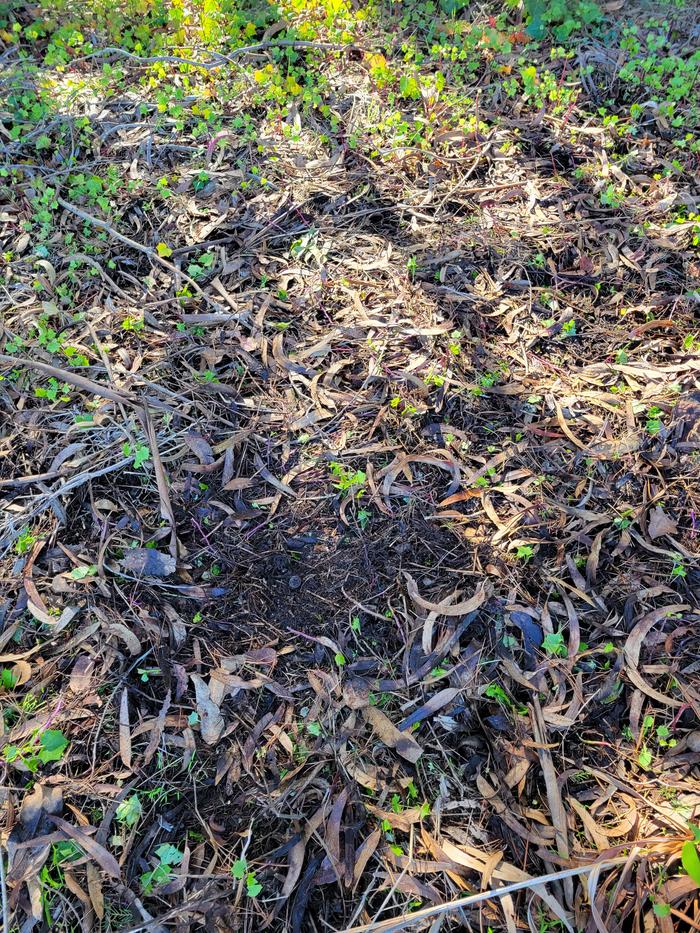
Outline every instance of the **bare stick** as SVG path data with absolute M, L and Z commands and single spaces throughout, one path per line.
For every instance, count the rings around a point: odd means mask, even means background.
M 10 920 L 5 873 L 5 851 L 4 847 L 0 846 L 0 888 L 2 908 L 3 928 L 6 932 L 10 930 Z
M 214 52 L 215 59 L 208 61 L 199 61 L 172 55 L 142 57 L 121 48 L 109 47 L 95 51 L 74 61 L 82 61 L 97 57 L 116 56 L 129 59 L 140 64 L 170 63 L 179 64 L 184 64 L 208 70 L 219 67 L 225 64 L 235 64 L 235 59 L 249 53 L 253 53 L 279 47 L 295 49 L 314 49 L 332 51 L 355 50 L 357 46 L 350 44 L 296 40 L 268 40 L 252 45 L 243 47 L 233 50 L 228 54 Z
M 156 435 L 148 413 L 148 403 L 143 403 L 127 392 L 119 392 L 94 382 L 84 377 L 29 358 L 20 358 L 0 353 L 0 364 L 5 363 L 15 366 L 22 366 L 36 369 L 56 379 L 67 383 L 92 394 L 112 400 L 118 404 L 131 406 L 139 417 L 147 434 L 154 466 L 157 487 L 161 504 L 161 516 L 170 522 L 172 534 L 172 546 L 176 547 L 174 512 L 170 501 L 166 476 L 158 448 Z M 48 500 L 67 491 L 70 486 L 70 481 L 50 496 Z M 156 407 L 170 409 L 166 404 L 151 402 Z M 130 462 L 131 458 L 127 458 L 126 462 Z
M 105 221 L 90 214 L 58 196 L 57 201 L 64 209 L 85 221 L 103 230 L 115 239 L 142 253 L 165 268 L 174 276 L 179 276 L 192 286 L 196 292 L 206 301 L 220 311 L 220 305 L 208 296 L 201 288 L 195 280 L 177 268 L 163 257 L 158 254 L 157 250 L 140 243 L 120 233 Z
M 628 861 L 626 857 L 607 861 L 588 864 L 538 877 L 516 882 L 501 888 L 484 891 L 449 902 L 432 906 L 399 918 L 365 924 L 345 929 L 341 933 L 397 933 L 417 922 L 465 908 L 524 889 L 533 889 L 537 894 L 537 888 L 549 883 L 596 871 L 607 870 L 621 865 Z
M 48 376 L 69 384 L 83 391 L 108 399 L 117 403 L 141 406 L 141 402 L 127 392 L 119 392 L 98 384 L 78 374 L 61 369 L 42 362 L 26 358 L 13 356 L 5 354 L 0 354 L 0 364 L 6 364 L 16 367 L 32 368 Z

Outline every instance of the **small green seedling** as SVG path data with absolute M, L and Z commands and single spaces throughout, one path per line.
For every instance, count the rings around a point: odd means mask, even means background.
M 13 690 L 17 682 L 17 677 L 10 668 L 3 667 L 0 671 L 0 686 L 5 690 L 9 691 Z
M 140 880 L 144 894 L 150 894 L 156 888 L 172 880 L 174 876 L 173 868 L 181 863 L 184 855 L 174 846 L 170 844 L 162 844 L 154 851 L 159 861 L 155 868 L 141 874 Z
M 639 737 L 641 745 L 637 759 L 638 763 L 643 770 L 647 770 L 650 766 L 653 760 L 653 755 L 645 740 L 646 733 L 654 727 L 654 717 L 651 715 L 646 715 L 643 720 Z
M 135 452 L 127 441 L 122 447 L 122 451 L 125 457 L 129 457 L 133 456 L 133 464 L 136 469 L 142 468 L 148 463 L 150 462 L 151 454 L 150 448 L 144 444 L 137 444 Z
M 97 575 L 98 571 L 97 565 L 92 564 L 90 565 L 83 565 L 76 567 L 72 570 L 71 570 L 69 575 L 72 580 L 80 580 Z
M 656 728 L 656 737 L 659 747 L 665 747 L 672 748 L 677 745 L 677 740 L 672 738 L 671 737 L 671 731 L 669 727 L 662 724 Z
M 662 411 L 658 406 L 650 406 L 647 410 L 646 431 L 651 436 L 655 436 L 661 431 L 663 424 L 661 419 Z
M 549 655 L 557 657 L 567 657 L 568 651 L 562 630 L 552 633 L 548 633 L 544 638 L 542 644 L 543 650 Z
M 204 253 L 198 258 L 196 262 L 191 262 L 187 267 L 187 273 L 192 279 L 196 280 L 204 276 L 206 272 L 212 268 L 216 258 L 213 253 Z
M 523 715 L 528 713 L 527 707 L 515 703 L 501 686 L 494 682 L 488 685 L 483 693 L 488 698 L 497 700 L 501 705 L 508 709 Z
M 685 579 L 688 574 L 683 562 L 682 555 L 678 554 L 674 554 L 674 563 L 670 575 L 671 579 Z
M 462 334 L 460 330 L 453 330 L 450 335 L 450 341 L 448 345 L 449 352 L 454 356 L 459 356 L 461 352 L 461 342 Z
M 231 869 L 231 872 L 235 880 L 242 881 L 245 877 L 246 893 L 248 897 L 253 898 L 257 897 L 262 891 L 262 884 L 258 882 L 254 871 L 249 871 L 247 860 L 243 857 L 234 862 Z
M 517 547 L 516 554 L 516 558 L 526 563 L 533 557 L 534 553 L 534 547 L 531 545 L 521 545 Z
M 335 488 L 345 495 L 349 494 L 359 499 L 364 493 L 364 487 L 367 479 L 365 471 L 359 470 L 354 471 L 337 461 L 330 462 L 330 469 L 334 476 L 337 478 L 338 482 L 334 483 Z
M 619 530 L 626 530 L 632 523 L 634 512 L 632 509 L 627 509 L 613 520 L 613 526 Z
M 512 701 L 503 688 L 496 684 L 493 683 L 488 685 L 485 691 L 485 696 L 497 700 L 508 707 L 512 707 Z
M 121 327 L 123 330 L 131 333 L 141 333 L 145 327 L 144 319 L 131 316 L 127 316 L 122 322 Z
M 15 745 L 7 745 L 3 747 L 2 756 L 7 763 L 20 762 L 33 773 L 42 765 L 61 760 L 69 743 L 69 741 L 60 730 L 50 729 L 42 733 L 36 732 L 30 740 L 21 746 Z
M 210 180 L 210 175 L 205 171 L 200 171 L 193 180 L 193 188 L 196 193 L 202 190 L 206 187 Z
M 405 401 L 399 396 L 395 396 L 390 401 L 390 407 L 397 410 L 402 416 L 409 416 L 417 413 L 417 408 L 410 403 Z
M 69 838 L 52 844 L 50 857 L 42 867 L 39 877 L 41 884 L 47 889 L 62 890 L 65 886 L 65 877 L 63 868 L 84 857 L 85 853 L 77 843 Z M 45 914 L 48 902 L 44 895 Z
M 366 509 L 360 509 L 357 514 L 358 523 L 363 531 L 366 529 L 370 522 L 372 516 L 370 511 Z
M 608 184 L 600 193 L 600 202 L 602 206 L 615 208 L 619 208 L 622 204 L 624 200 L 624 196 L 619 193 L 613 184 Z
M 120 803 L 117 808 L 115 816 L 118 821 L 125 823 L 127 827 L 132 827 L 140 820 L 142 813 L 142 805 L 137 794 L 132 794 Z
M 700 828 L 694 824 L 689 823 L 689 828 L 693 836 L 693 840 L 687 840 L 684 844 L 682 849 L 681 858 L 682 864 L 688 875 L 691 877 L 698 887 L 700 887 L 700 857 L 698 853 L 698 845 L 700 842 Z
M 60 384 L 54 377 L 50 377 L 46 386 L 37 386 L 34 390 L 35 397 L 40 398 L 46 398 L 50 401 L 55 402 L 57 401 L 66 402 L 70 401 L 69 386 L 67 383 Z
M 31 551 L 36 541 L 35 537 L 28 528 L 22 529 L 15 542 L 14 548 L 17 555 L 21 556 Z

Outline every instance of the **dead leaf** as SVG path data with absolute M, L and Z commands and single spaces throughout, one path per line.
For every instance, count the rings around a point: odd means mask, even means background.
M 398 727 L 402 732 L 413 727 L 417 723 L 432 716 L 438 711 L 453 701 L 461 692 L 461 688 L 445 688 L 437 693 L 401 722 Z
M 347 802 L 348 790 L 346 786 L 341 791 L 334 803 L 326 825 L 325 836 L 325 847 L 332 868 L 335 873 L 337 881 L 341 883 L 344 877 L 344 865 L 341 860 L 340 841 L 340 833 L 342 817 Z
M 128 689 L 125 687 L 122 692 L 120 704 L 119 727 L 119 738 L 120 756 L 125 767 L 131 769 L 132 757 L 132 748 L 129 717 L 128 702 Z
M 682 423 L 682 437 L 687 442 L 700 442 L 700 391 L 691 391 L 682 397 L 678 402 L 674 410 L 674 417 Z
M 351 709 L 360 709 L 369 706 L 370 685 L 368 681 L 363 678 L 357 677 L 350 677 L 343 685 L 343 700 L 346 706 Z
M 202 465 L 209 465 L 213 464 L 215 459 L 212 448 L 203 436 L 193 431 L 188 431 L 185 435 L 185 441 L 190 448 L 197 457 Z
M 164 729 L 167 715 L 171 702 L 171 692 L 168 690 L 158 715 L 151 726 L 151 736 L 144 755 L 144 765 L 146 765 L 151 761 L 157 750 L 160 744 Z
M 381 829 L 375 829 L 362 843 L 358 848 L 355 854 L 355 861 L 353 873 L 353 889 L 357 886 L 366 867 L 370 859 L 374 853 L 381 839 Z
M 94 660 L 87 655 L 81 655 L 76 660 L 71 673 L 69 684 L 71 691 L 76 694 L 87 693 L 90 688 L 92 673 L 94 666 Z
M 14 681 L 14 690 L 28 682 L 31 676 L 31 665 L 26 661 L 22 660 L 18 660 L 11 668 Z
M 305 851 L 305 841 L 301 838 L 292 848 L 289 855 L 288 864 L 288 870 L 280 893 L 280 897 L 283 901 L 289 898 L 301 874 L 303 866 Z
M 104 897 L 102 891 L 102 886 L 100 877 L 96 867 L 92 862 L 89 862 L 86 867 L 88 890 L 91 902 L 96 915 L 102 921 L 105 912 L 104 905 Z
M 54 815 L 50 817 L 54 824 L 76 842 L 85 851 L 87 855 L 94 859 L 106 873 L 115 878 L 120 878 L 121 872 L 119 865 L 113 855 L 83 830 Z
M 656 624 L 670 615 L 683 612 L 691 607 L 686 604 L 674 604 L 650 611 L 638 621 L 628 636 L 624 646 L 625 660 L 630 667 L 637 668 L 639 661 L 642 645 L 647 635 Z
M 368 803 L 366 807 L 378 820 L 389 823 L 395 829 L 405 832 L 410 832 L 411 827 L 426 817 L 421 807 L 404 808 L 398 813 L 393 810 L 386 810 Z
M 209 745 L 215 744 L 220 737 L 225 725 L 224 720 L 219 708 L 211 699 L 210 688 L 199 674 L 193 673 L 190 676 L 195 688 L 197 712 L 200 718 L 200 730 L 204 742 Z
M 534 696 L 532 702 L 533 713 L 532 718 L 534 737 L 538 745 L 537 751 L 544 780 L 551 818 L 555 830 L 556 850 L 562 858 L 569 859 L 569 849 L 568 826 L 559 783 L 551 752 L 547 745 L 547 735 L 546 728 L 538 698 Z M 565 898 L 568 905 L 573 906 L 573 882 L 569 879 L 565 879 L 564 884 Z
M 660 506 L 656 506 L 649 514 L 648 528 L 649 534 L 652 540 L 665 535 L 674 535 L 678 530 L 677 522 L 668 516 Z
M 407 587 L 409 595 L 415 604 L 421 608 L 439 615 L 452 616 L 458 616 L 465 615 L 479 608 L 490 596 L 492 592 L 492 584 L 488 581 L 483 581 L 479 586 L 476 593 L 470 599 L 456 604 L 452 604 L 453 597 L 449 597 L 439 603 L 433 603 L 421 597 L 414 579 L 409 573 L 404 571 L 407 582 Z
M 26 607 L 33 617 L 45 625 L 50 626 L 53 632 L 57 633 L 64 629 L 80 611 L 79 607 L 66 607 L 58 618 L 46 612 L 29 600 Z
M 106 631 L 119 637 L 125 644 L 130 655 L 134 657 L 142 653 L 142 646 L 137 636 L 125 625 L 121 623 L 114 623 L 106 627 Z
M 415 764 L 422 754 L 422 749 L 414 737 L 398 730 L 385 714 L 376 707 L 368 706 L 362 710 L 363 716 L 383 743 L 394 750 L 398 755 Z

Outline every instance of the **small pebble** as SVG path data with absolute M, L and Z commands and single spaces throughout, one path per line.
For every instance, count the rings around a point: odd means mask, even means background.
M 293 575 L 288 579 L 288 584 L 289 588 L 293 590 L 297 590 L 301 587 L 302 583 L 302 578 L 298 575 Z

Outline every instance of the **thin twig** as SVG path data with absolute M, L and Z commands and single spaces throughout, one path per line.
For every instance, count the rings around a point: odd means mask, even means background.
M 49 472 L 33 475 L 28 475 L 0 480 L 0 488 L 11 486 L 30 485 L 34 483 L 43 482 L 56 478 L 62 475 L 60 470 L 54 470 Z
M 98 271 L 103 279 L 108 283 L 119 296 L 130 302 L 132 300 L 130 296 L 120 288 L 117 284 L 104 270 L 100 263 L 88 255 L 81 253 L 75 253 L 66 257 L 61 261 L 64 265 L 73 261 L 78 260 L 90 265 Z
M 4 846 L 0 846 L 0 892 L 2 907 L 3 929 L 7 931 L 11 930 L 5 871 L 5 850 Z
M 154 249 L 138 242 L 120 233 L 105 221 L 90 214 L 73 204 L 57 196 L 56 200 L 59 205 L 69 212 L 104 231 L 117 240 L 149 257 L 152 261 L 156 262 L 166 269 L 175 277 L 179 276 L 192 286 L 198 295 L 218 310 L 221 310 L 219 303 L 206 294 L 194 279 L 174 266 L 163 257 Z
M 39 503 L 32 508 L 27 513 L 15 514 L 9 522 L 9 531 L 0 541 L 0 546 L 5 548 L 0 553 L 0 557 L 4 556 L 9 548 L 20 534 L 22 526 L 31 521 L 48 508 L 54 500 L 91 480 L 121 469 L 133 462 L 133 456 L 122 458 L 118 461 L 98 470 L 83 472 L 72 477 L 57 489 L 41 495 Z
M 371 923 L 344 929 L 341 933 L 397 933 L 416 923 L 491 900 L 525 889 L 533 889 L 537 894 L 537 888 L 549 883 L 558 881 L 595 871 L 605 871 L 625 863 L 628 858 L 617 859 L 584 865 L 539 877 L 513 883 L 500 888 L 484 891 L 449 902 L 431 906 L 415 912 L 410 915 L 389 920 Z
M 165 55 L 144 57 L 120 48 L 109 47 L 95 51 L 72 61 L 78 62 L 97 57 L 116 56 L 129 59 L 143 65 L 162 63 L 184 64 L 208 70 L 220 67 L 225 64 L 236 64 L 235 59 L 247 54 L 281 47 L 293 49 L 314 49 L 332 51 L 357 50 L 357 45 L 345 43 L 321 42 L 298 40 L 268 40 L 253 45 L 241 47 L 233 50 L 228 54 L 214 52 L 215 59 L 208 61 L 200 61 L 173 55 Z
M 170 522 L 172 535 L 171 548 L 176 549 L 174 512 L 170 501 L 167 480 L 158 449 L 156 435 L 148 411 L 148 404 L 170 411 L 170 407 L 160 402 L 143 403 L 127 392 L 116 391 L 96 383 L 84 377 L 29 358 L 20 358 L 0 353 L 0 364 L 5 363 L 15 366 L 22 366 L 39 370 L 49 376 L 72 385 L 82 390 L 111 400 L 120 405 L 128 405 L 135 410 L 141 421 L 149 443 L 161 505 L 161 516 Z M 49 495 L 40 511 L 55 498 L 70 488 L 70 481 L 57 491 Z M 17 537 L 17 533 L 11 539 L 10 543 Z M 132 458 L 127 458 L 126 463 L 130 462 Z M 106 471 L 115 469 L 114 465 Z
M 471 165 L 464 175 L 459 180 L 455 185 L 441 200 L 437 206 L 436 213 L 442 210 L 443 207 L 466 182 L 474 173 L 480 164 L 492 148 L 493 144 L 493 140 L 489 140 L 481 147 L 479 152 Z
M 32 368 L 48 376 L 69 384 L 81 390 L 118 403 L 142 406 L 140 400 L 136 399 L 126 390 L 117 392 L 107 387 L 103 386 L 75 373 L 64 370 L 36 360 L 4 354 L 0 354 L 0 364 L 7 364 L 15 368 L 19 367 Z

